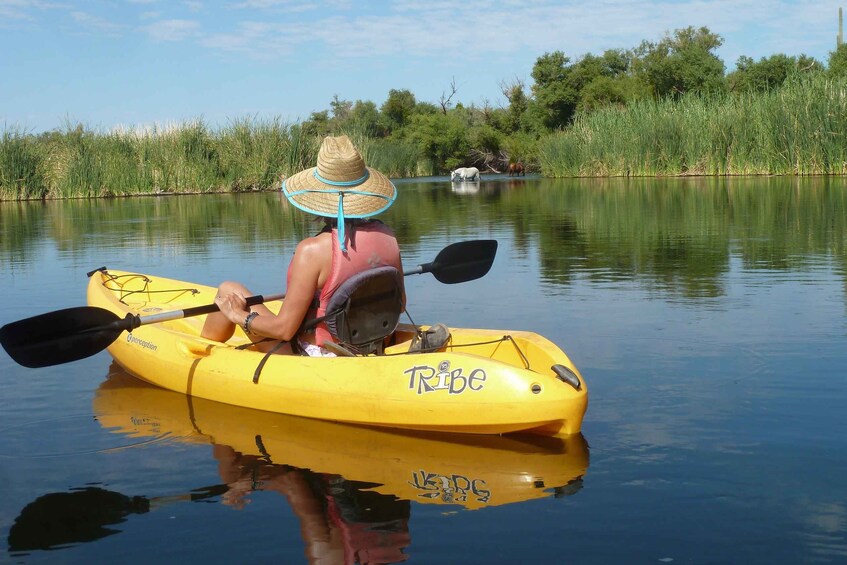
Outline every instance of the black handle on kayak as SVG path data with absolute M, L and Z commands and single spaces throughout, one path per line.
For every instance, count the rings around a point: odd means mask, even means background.
M 22 366 L 36 368 L 61 364 L 89 357 L 105 349 L 125 331 L 130 332 L 139 326 L 202 315 L 218 311 L 218 306 L 213 303 L 181 310 L 142 316 L 128 314 L 123 318 L 108 310 L 96 307 L 77 307 L 50 312 L 7 324 L 0 328 L 0 343 L 13 360 Z M 432 273 L 439 282 L 453 284 L 473 280 L 483 276 L 491 269 L 498 245 L 495 240 L 474 240 L 451 244 L 441 250 L 433 261 L 404 271 L 404 275 Z M 245 298 L 249 306 L 284 298 L 285 294 L 269 295 L 258 295 Z

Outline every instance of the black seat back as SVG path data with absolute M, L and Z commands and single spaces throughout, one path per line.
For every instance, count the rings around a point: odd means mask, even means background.
M 361 272 L 346 280 L 333 295 L 328 304 L 324 320 L 331 335 L 343 345 L 348 346 L 361 354 L 381 353 L 384 339 L 392 334 L 398 325 L 400 316 L 403 310 L 402 295 L 402 274 L 395 268 L 388 265 Z

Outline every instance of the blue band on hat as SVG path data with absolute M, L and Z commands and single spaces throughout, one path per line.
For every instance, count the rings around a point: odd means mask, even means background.
M 396 199 L 396 195 L 392 196 L 365 191 L 349 190 L 336 190 L 314 189 L 304 189 L 293 192 L 285 192 L 285 196 L 290 197 L 308 193 L 325 194 L 337 194 L 341 195 L 345 194 L 350 195 L 356 195 L 381 198 L 387 200 L 391 203 Z M 381 210 L 367 214 L 372 215 L 377 213 Z M 311 212 L 311 210 L 305 210 Z
M 292 197 L 308 193 L 323 194 L 338 194 L 340 198 L 343 194 L 352 195 L 356 195 L 381 198 L 388 201 L 387 205 L 380 209 L 369 213 L 365 215 L 357 215 L 351 217 L 358 218 L 366 217 L 377 214 L 385 210 L 393 203 L 396 198 L 396 193 L 392 196 L 365 191 L 349 190 L 304 189 L 293 192 L 285 192 L 285 187 L 283 184 L 283 191 L 286 196 L 294 204 L 301 209 L 310 213 L 317 213 L 292 200 Z

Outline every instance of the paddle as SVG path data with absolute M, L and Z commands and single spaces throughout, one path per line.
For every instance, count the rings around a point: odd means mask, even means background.
M 419 274 L 431 272 L 439 282 L 446 284 L 462 283 L 483 277 L 491 269 L 497 248 L 497 240 L 473 240 L 471 241 L 459 242 L 449 245 L 439 252 L 433 261 L 404 271 L 404 275 Z
M 0 328 L 0 343 L 13 360 L 22 366 L 34 368 L 56 365 L 85 358 L 100 352 L 113 342 L 125 331 L 130 332 L 139 326 L 207 314 L 218 310 L 217 304 L 211 304 L 145 316 L 127 314 L 123 320 L 111 311 L 96 307 L 77 307 L 50 312 L 7 324 Z M 433 261 L 404 271 L 404 275 L 432 273 L 439 282 L 452 284 L 474 280 L 483 277 L 489 270 L 495 257 L 497 246 L 496 240 L 472 240 L 449 245 L 439 252 Z M 247 304 L 252 305 L 284 298 L 284 294 L 264 296 L 259 295 L 246 298 Z
M 96 487 L 88 487 L 67 492 L 49 493 L 38 498 L 25 507 L 10 528 L 7 540 L 10 552 L 46 550 L 76 543 L 90 542 L 119 532 L 106 526 L 123 523 L 128 515 L 145 513 L 154 508 L 178 501 L 201 501 L 222 495 L 228 491 L 228 485 L 214 485 L 178 495 L 148 498 L 141 496 L 130 496 Z

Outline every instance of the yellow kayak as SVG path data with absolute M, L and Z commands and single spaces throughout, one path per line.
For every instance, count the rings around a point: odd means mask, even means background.
M 499 434 L 522 431 L 548 435 L 579 434 L 589 395 L 584 379 L 565 353 L 549 340 L 535 333 L 520 331 L 450 328 L 451 339 L 443 350 L 430 353 L 408 353 L 415 328 L 401 324 L 395 344 L 387 347 L 383 355 L 324 358 L 284 355 L 269 355 L 249 349 L 249 338 L 239 329 L 226 344 L 199 337 L 206 315 L 192 316 L 141 325 L 110 343 L 107 350 L 129 373 L 163 388 L 196 397 L 260 410 L 347 423 L 420 430 L 488 434 Z M 105 309 L 124 319 L 126 315 L 154 318 L 159 314 L 213 304 L 216 288 L 144 274 L 102 269 L 91 274 L 87 294 L 88 305 Z M 271 310 L 278 311 L 281 301 L 266 302 Z
M 118 369 L 97 390 L 93 403 L 96 420 L 106 429 L 145 442 L 162 440 L 213 445 L 215 456 L 229 461 L 225 448 L 242 463 L 252 458 L 261 463 L 259 471 L 273 477 L 275 470 L 288 466 L 320 473 L 339 475 L 350 481 L 366 482 L 369 490 L 427 504 L 457 504 L 469 510 L 576 492 L 589 465 L 589 447 L 580 433 L 557 439 L 528 436 L 475 436 L 394 430 L 347 425 L 254 410 L 183 396 L 145 383 Z

